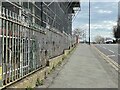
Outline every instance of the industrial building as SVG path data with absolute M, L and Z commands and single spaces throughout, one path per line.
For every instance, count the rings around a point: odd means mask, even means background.
M 72 2 L 68 0 L 68 2 L 36 2 L 33 0 L 30 2 L 22 2 L 19 0 L 19 2 L 12 2 L 8 0 L 4 2 L 0 2 L 0 85 L 1 87 L 15 81 L 20 79 L 26 76 L 31 72 L 37 70 L 38 68 L 42 68 L 46 66 L 48 63 L 47 61 L 51 58 L 58 56 L 63 53 L 65 49 L 68 49 L 76 44 L 76 38 L 72 33 L 72 19 L 74 18 L 76 11 L 80 10 L 80 2 Z M 74 9 L 74 8 L 78 8 L 79 9 Z

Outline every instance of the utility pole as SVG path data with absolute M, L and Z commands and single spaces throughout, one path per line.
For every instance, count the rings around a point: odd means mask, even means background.
M 90 44 L 90 0 L 89 1 L 89 46 Z

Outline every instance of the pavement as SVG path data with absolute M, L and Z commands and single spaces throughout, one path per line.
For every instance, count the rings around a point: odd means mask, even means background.
M 90 46 L 86 44 L 79 44 L 76 49 L 70 57 L 67 62 L 57 75 L 49 86 L 49 88 L 118 88 L 118 72 L 108 63 L 103 59 L 95 49 L 93 46 Z

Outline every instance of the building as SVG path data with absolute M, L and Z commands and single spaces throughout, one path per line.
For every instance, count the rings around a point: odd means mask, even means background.
M 46 66 L 47 64 L 47 60 L 51 58 L 55 57 L 63 53 L 65 49 L 69 49 L 72 46 L 76 44 L 76 39 L 72 35 L 72 22 L 73 14 L 75 14 L 74 8 L 80 8 L 80 2 L 69 2 L 71 1 L 65 2 L 36 2 L 33 0 L 30 2 L 11 2 L 8 0 L 5 2 L 1 2 L 0 0 L 0 76 L 1 86 L 3 86 L 22 78 L 27 75 L 29 75 L 29 73 L 38 69 Z

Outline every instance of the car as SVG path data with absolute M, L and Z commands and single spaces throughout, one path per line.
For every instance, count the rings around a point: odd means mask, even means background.
M 109 39 L 104 41 L 106 44 L 110 44 L 113 43 L 113 39 Z

